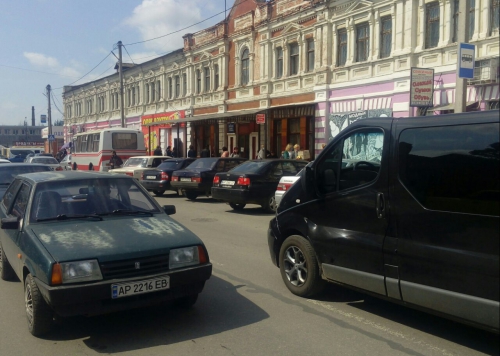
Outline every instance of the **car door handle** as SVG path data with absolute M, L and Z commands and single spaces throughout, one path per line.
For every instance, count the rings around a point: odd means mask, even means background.
M 377 193 L 377 197 L 376 208 L 377 218 L 381 219 L 385 217 L 385 203 L 384 194 L 382 193 Z

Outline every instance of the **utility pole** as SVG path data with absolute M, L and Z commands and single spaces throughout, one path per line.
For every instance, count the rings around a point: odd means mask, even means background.
M 122 46 L 123 46 L 121 41 L 118 41 L 117 46 L 118 44 L 119 56 L 119 70 L 120 90 L 120 107 L 121 123 L 121 127 L 124 128 L 125 127 L 124 106 L 124 99 L 123 78 L 123 74 L 122 53 Z
M 49 152 L 47 153 L 52 153 L 51 146 L 51 142 L 49 139 L 50 135 L 52 135 L 52 131 L 51 114 L 51 87 L 52 86 L 48 85 L 46 87 L 47 92 L 48 104 L 48 136 L 49 148 Z
M 458 18 L 457 41 L 457 54 L 461 53 L 460 52 L 460 43 L 469 43 L 469 10 L 470 0 L 460 0 L 459 3 L 459 14 Z M 467 78 L 459 78 L 459 64 L 462 59 L 457 55 L 456 83 L 454 113 L 461 113 L 466 111 Z

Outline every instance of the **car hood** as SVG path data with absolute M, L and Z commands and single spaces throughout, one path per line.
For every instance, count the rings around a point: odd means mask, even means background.
M 30 228 L 54 259 L 56 261 L 84 260 L 97 258 L 100 262 L 149 256 L 153 253 L 158 255 L 169 253 L 170 249 L 179 247 L 197 245 L 202 244 L 202 240 L 185 227 L 164 214 L 156 214 L 152 217 L 133 217 L 129 216 L 111 217 L 105 216 L 103 221 L 98 221 L 94 219 L 82 220 L 53 221 L 31 225 Z

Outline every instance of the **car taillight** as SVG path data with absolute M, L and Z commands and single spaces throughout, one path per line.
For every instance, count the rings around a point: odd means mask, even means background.
M 169 179 L 169 175 L 165 172 L 161 172 L 161 180 L 167 180 Z
M 280 191 L 286 191 L 290 188 L 292 184 L 288 183 L 280 183 L 279 185 L 278 183 L 277 190 Z
M 246 186 L 250 185 L 250 178 L 239 177 L 237 181 L 237 185 L 241 185 L 245 186 L 246 184 Z
M 172 176 L 171 182 L 172 181 L 178 181 L 179 180 L 177 176 Z
M 219 184 L 220 182 L 220 180 L 219 176 L 214 176 L 213 183 L 214 184 Z
M 201 179 L 202 181 L 201 177 L 192 177 L 191 180 L 193 182 L 201 183 Z

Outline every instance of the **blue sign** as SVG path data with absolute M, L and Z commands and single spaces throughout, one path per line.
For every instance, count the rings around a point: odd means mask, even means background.
M 458 64 L 459 78 L 463 78 L 472 79 L 474 78 L 475 52 L 475 46 L 467 43 L 460 43 L 459 46 L 458 60 Z
M 52 133 L 52 135 L 48 135 L 48 141 L 50 142 L 55 141 L 55 137 Z

